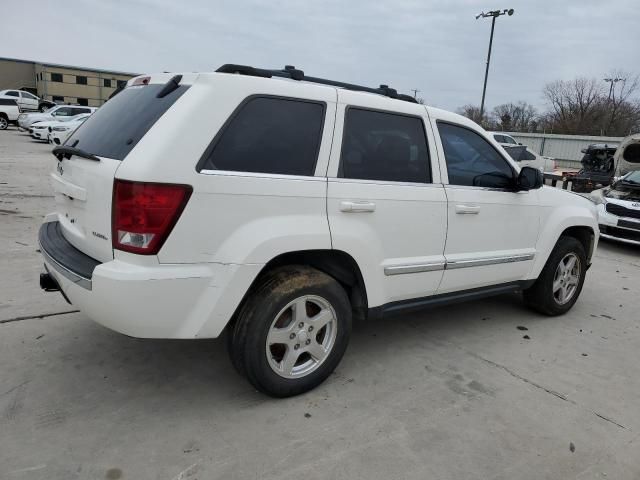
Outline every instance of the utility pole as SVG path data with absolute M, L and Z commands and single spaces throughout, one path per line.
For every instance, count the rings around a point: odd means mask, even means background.
M 480 109 L 480 119 L 482 122 L 484 111 L 484 107 L 486 92 L 486 88 L 487 84 L 491 53 L 492 49 L 492 44 L 495 26 L 495 21 L 498 16 L 505 15 L 512 16 L 514 12 L 514 9 L 505 9 L 503 10 L 498 10 L 490 11 L 486 13 L 482 12 L 475 16 L 476 20 L 480 18 L 492 18 L 491 31 L 486 66 L 483 88 L 481 104 Z

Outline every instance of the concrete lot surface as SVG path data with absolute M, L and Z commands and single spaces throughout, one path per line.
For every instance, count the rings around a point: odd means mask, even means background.
M 43 215 L 54 207 L 47 178 L 56 163 L 48 148 L 13 130 L 0 131 L 0 479 L 57 479 L 329 479 L 640 479 L 640 249 L 602 242 L 576 308 L 562 318 L 547 318 L 526 310 L 517 296 L 504 296 L 356 326 L 348 352 L 334 375 L 315 391 L 296 398 L 275 401 L 258 393 L 230 367 L 223 341 L 156 341 L 132 339 L 102 328 L 65 303 L 59 293 L 43 294 L 37 286 L 41 263 L 35 236 Z

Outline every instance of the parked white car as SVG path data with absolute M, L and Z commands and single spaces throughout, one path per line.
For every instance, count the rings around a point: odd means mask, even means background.
M 640 246 L 640 169 L 628 173 L 608 187 L 591 192 L 590 197 L 597 206 L 600 237 Z
M 17 104 L 15 100 L 8 98 L 0 98 L 0 130 L 4 130 L 8 128 L 9 124 L 16 123 L 18 117 L 20 112 Z
M 55 103 L 38 97 L 28 92 L 21 90 L 2 90 L 0 93 L 0 98 L 10 98 L 16 100 L 21 111 L 23 112 L 27 112 L 31 111 L 36 112 L 38 111 L 43 112 L 56 105 Z
M 33 123 L 40 122 L 58 120 L 85 113 L 93 113 L 98 107 L 92 107 L 69 105 L 58 105 L 50 109 L 43 113 L 24 113 L 19 115 L 18 120 L 18 127 L 26 132 Z
M 556 168 L 556 163 L 555 158 L 539 155 L 524 145 L 502 144 L 503 147 L 515 161 L 519 163 L 520 166 L 527 166 L 538 169 L 543 172 L 553 172 Z
M 70 118 L 68 121 L 55 122 L 48 127 L 48 131 L 47 140 L 54 145 L 62 145 L 71 134 L 88 119 L 91 114 L 81 114 Z
M 226 330 L 232 363 L 258 390 L 280 397 L 303 393 L 325 380 L 341 360 L 350 337 L 352 317 L 372 318 L 506 292 L 523 291 L 527 305 L 547 315 L 563 315 L 577 302 L 598 239 L 595 204 L 573 193 L 542 186 L 542 174 L 534 168 L 520 168 L 480 126 L 459 115 L 422 105 L 388 87 L 373 89 L 308 77 L 291 66 L 279 71 L 225 64 L 215 73 L 162 74 L 133 78 L 122 92 L 108 101 L 69 138 L 66 145 L 52 149 L 59 161 L 52 177 L 57 210 L 46 216 L 38 236 L 46 270 L 41 276 L 42 289 L 60 292 L 89 317 L 109 328 L 134 337 L 195 339 L 219 337 Z
M 496 141 L 502 145 L 522 145 L 522 144 L 518 142 L 510 135 L 506 134 L 502 132 L 489 132 L 493 137 Z
M 57 127 L 61 125 L 65 126 L 79 119 L 91 115 L 89 114 L 80 114 L 72 117 L 59 117 L 59 120 L 36 122 L 31 125 L 28 129 L 28 131 L 31 137 L 38 140 L 48 140 L 48 135 L 51 131 L 51 127 Z
M 21 111 L 32 111 L 37 112 L 39 109 L 39 98 L 36 96 L 28 92 L 20 90 L 0 90 L 0 98 L 8 98 L 12 99 L 16 101 Z

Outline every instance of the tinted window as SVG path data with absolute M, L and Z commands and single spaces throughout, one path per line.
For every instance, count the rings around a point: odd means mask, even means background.
M 506 141 L 506 137 L 505 137 L 502 135 L 494 135 L 494 138 L 497 142 L 502 143 L 507 143 Z
M 507 136 L 503 136 L 504 140 L 504 143 L 507 143 L 517 145 L 517 142 L 511 137 Z
M 55 111 L 55 116 L 72 116 L 73 114 L 73 109 L 70 107 L 61 107 Z
M 54 82 L 63 82 L 63 75 L 59 73 L 51 73 L 51 81 Z
M 274 98 L 253 98 L 246 102 L 232 119 L 212 148 L 211 153 L 204 153 L 206 158 L 201 168 L 206 169 L 312 176 L 314 173 L 322 132 L 324 113 L 324 106 L 320 103 Z
M 0 105 L 18 106 L 16 100 L 1 98 L 0 99 Z
M 111 79 L 104 79 L 103 82 L 104 82 L 103 85 L 105 87 L 111 87 Z
M 346 113 L 339 176 L 345 178 L 389 181 L 431 183 L 431 176 L 428 151 L 423 122 L 420 118 L 365 110 L 350 107 Z
M 76 76 L 76 84 L 80 84 L 85 85 L 87 84 L 87 77 L 85 76 Z
M 132 150 L 139 141 L 155 123 L 175 102 L 189 87 L 181 86 L 161 98 L 156 98 L 165 85 L 159 83 L 145 86 L 126 88 L 118 95 L 112 98 L 96 111 L 69 139 L 66 144 L 75 146 L 95 155 L 121 160 Z M 81 109 L 87 111 L 90 109 Z
M 19 96 L 18 92 L 13 91 L 9 91 L 5 93 L 6 96 L 19 97 Z
M 126 84 L 127 82 L 123 80 L 117 80 L 117 87 L 118 89 L 122 89 L 126 87 Z
M 21 95 L 26 98 L 34 100 L 37 100 L 37 97 L 27 92 L 22 92 Z
M 438 127 L 444 151 L 450 185 L 505 187 L 510 185 L 513 175 L 513 171 L 505 159 L 494 149 L 490 143 L 477 133 L 467 128 L 446 123 L 438 122 Z
M 526 160 L 530 161 L 532 160 L 536 160 L 536 156 L 525 148 L 525 149 L 522 155 L 522 160 Z

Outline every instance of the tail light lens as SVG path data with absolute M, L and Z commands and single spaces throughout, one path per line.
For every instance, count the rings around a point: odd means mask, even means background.
M 133 253 L 147 255 L 154 255 L 158 252 L 169 235 L 181 214 L 192 192 L 192 187 L 187 185 L 147 183 L 116 180 L 114 186 L 112 213 L 112 234 L 113 248 Z

